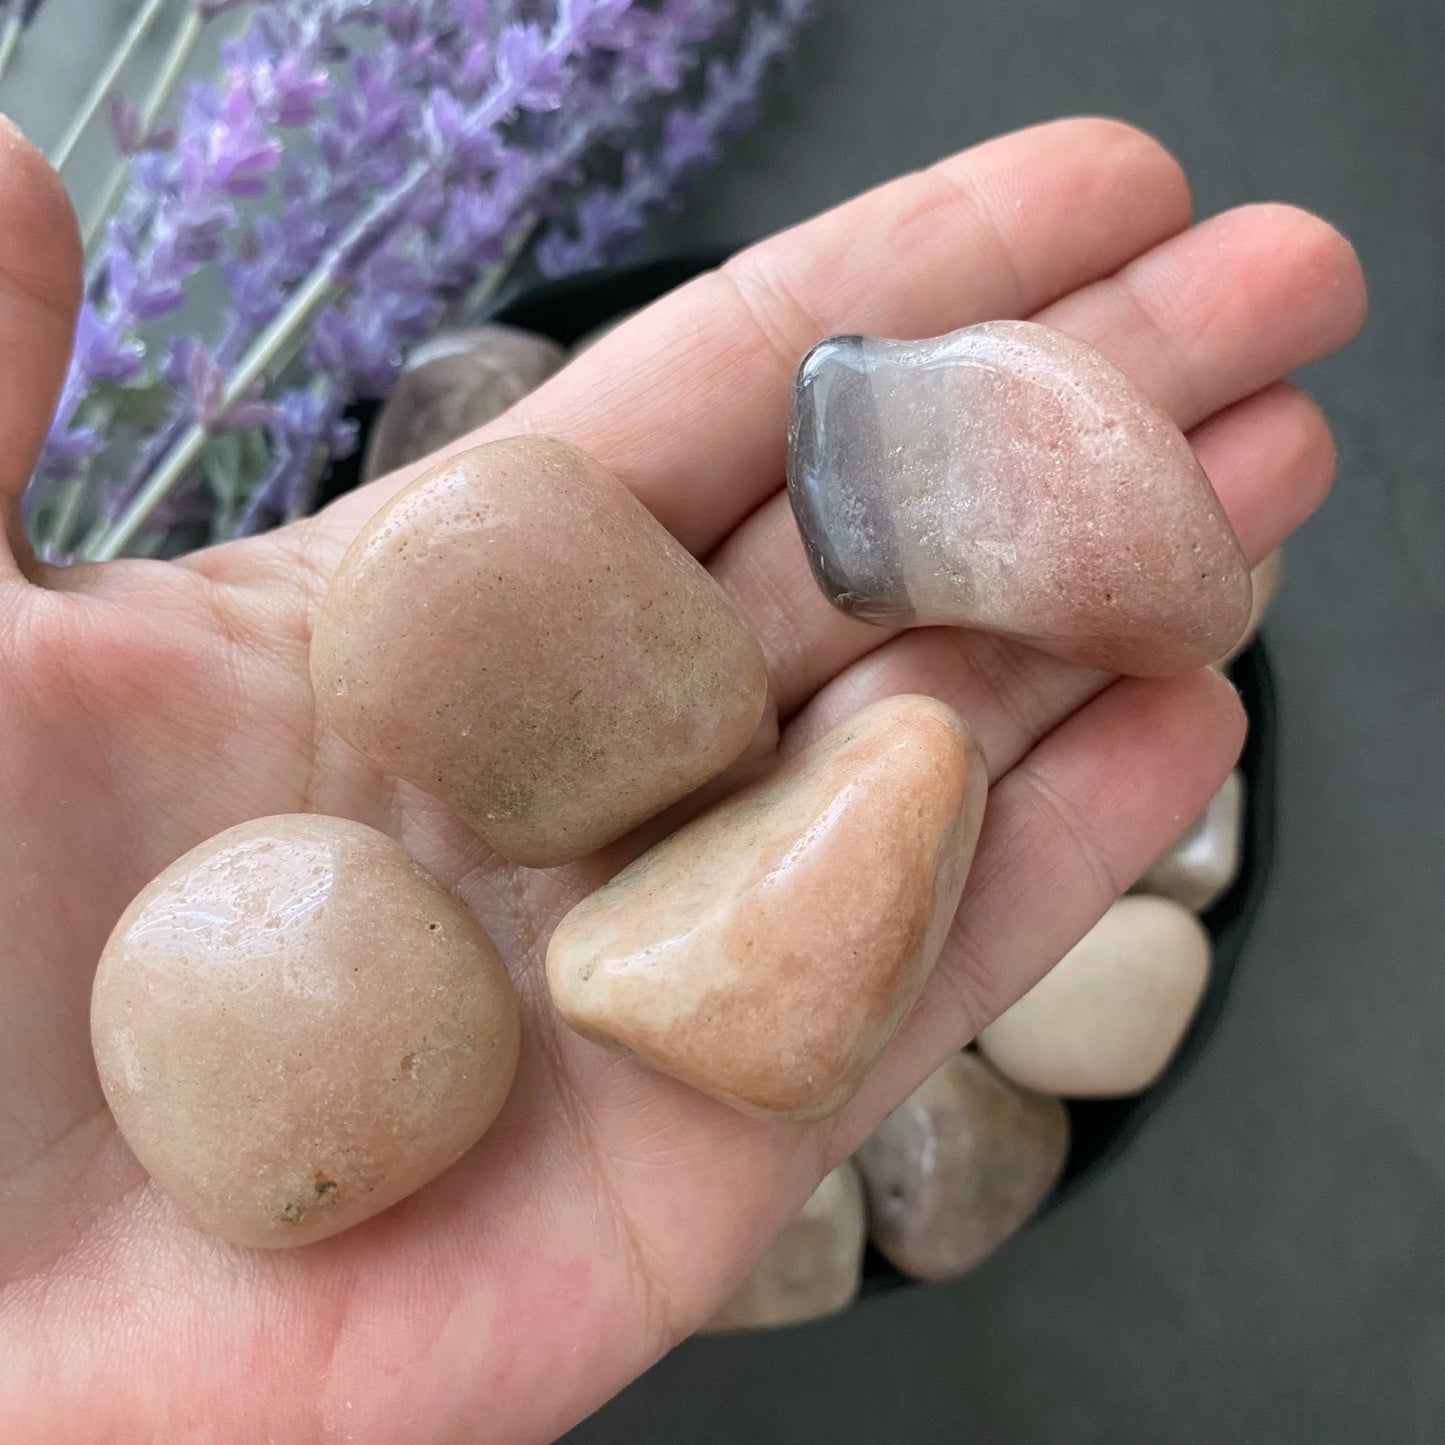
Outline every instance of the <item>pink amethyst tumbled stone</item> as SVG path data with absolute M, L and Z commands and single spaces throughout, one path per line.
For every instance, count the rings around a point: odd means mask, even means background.
M 1250 575 L 1244 556 L 1207 478 L 1176 425 L 1103 356 L 1081 341 L 1035 323 L 990 322 L 921 342 L 845 335 L 822 342 L 804 357 L 795 381 L 789 467 L 790 496 L 816 579 L 835 606 L 864 620 L 891 626 L 954 624 L 1005 634 L 1086 666 L 1142 675 L 1182 672 L 1220 659 L 1244 632 L 1250 611 Z

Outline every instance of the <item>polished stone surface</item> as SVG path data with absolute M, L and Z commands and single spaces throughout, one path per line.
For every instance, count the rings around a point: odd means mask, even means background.
M 370 480 L 416 462 L 497 418 L 563 366 L 567 353 L 549 338 L 508 326 L 493 324 L 441 334 L 411 352 L 372 428 L 363 469 L 363 480 Z
M 528 435 L 460 452 L 410 485 L 375 516 L 344 555 L 319 612 L 310 655 L 313 682 L 323 714 L 340 735 L 373 761 L 446 802 L 503 856 L 533 867 L 551 866 L 592 853 L 723 771 L 753 740 L 766 706 L 768 678 L 760 647 L 711 577 L 621 484 L 589 456 L 559 440 Z
M 92 1033 L 99 1076 L 122 1136 L 156 1182 L 200 1229 L 244 1246 L 271 1248 L 310 1243 L 362 1222 L 421 1187 L 477 1142 L 503 1105 L 516 1068 L 520 1034 L 518 1000 L 496 948 L 468 911 L 388 837 L 357 822 L 312 814 L 272 817 L 230 828 L 186 854 L 141 891 L 119 921 L 104 951 L 93 986 Z
M 1167 897 L 1199 913 L 1207 910 L 1226 893 L 1239 873 L 1246 801 L 1244 780 L 1238 771 L 1233 772 L 1182 838 L 1141 877 L 1133 892 Z
M 1059 1100 L 1019 1091 L 970 1050 L 951 1058 L 877 1128 L 855 1155 L 868 1195 L 871 1235 L 879 1250 L 902 1272 L 928 1281 L 957 1278 L 987 1258 L 1031 1218 L 1058 1178 L 1068 1152 L 1068 1113 Z
M 1249 614 L 1250 588 L 1245 559 L 1208 481 L 1176 426 L 1093 347 L 1043 326 L 1012 321 L 986 323 L 922 342 L 845 335 L 822 342 L 804 357 L 795 380 L 789 466 L 791 499 L 815 576 L 830 600 L 852 615 L 885 625 L 959 624 L 1013 636 L 1070 660 L 1112 671 L 1152 675 L 1188 670 L 1220 659 L 1240 637 Z
M 847 1308 L 857 1296 L 867 1232 L 864 1192 L 856 1167 L 846 1160 L 825 1176 L 796 1218 L 787 1224 L 738 1290 L 704 1328 L 704 1333 L 773 1328 L 825 1317 Z
M 953 920 L 981 823 L 986 790 L 985 764 L 964 724 L 951 709 L 931 698 L 902 696 L 876 703 L 660 843 L 574 909 L 558 927 L 548 948 L 547 975 L 554 1002 L 570 1026 L 749 1113 L 800 1120 L 819 1119 L 843 1107 L 918 995 Z
M 1004 1074 L 1022 1087 L 1069 1097 L 1112 1097 L 1132 1094 L 1147 1088 L 1164 1069 L 1191 1022 L 1208 978 L 1211 961 L 1210 938 L 1193 912 L 1167 899 L 1134 895 L 1121 899 L 1037 985 L 979 1034 L 978 1049 Z

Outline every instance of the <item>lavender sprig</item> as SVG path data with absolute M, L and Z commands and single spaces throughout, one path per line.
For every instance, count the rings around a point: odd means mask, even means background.
M 64 171 L 79 145 L 110 97 L 117 81 L 159 18 L 164 8 L 165 0 L 142 0 L 121 40 L 79 107 L 64 135 L 50 156 L 51 163 L 57 171 Z
M 154 128 L 176 88 L 209 20 L 242 4 L 263 5 L 271 0 L 186 0 L 186 11 L 174 34 L 144 99 L 137 109 L 116 105 L 113 113 L 122 120 L 122 125 L 112 125 L 116 133 L 118 158 L 100 192 L 82 231 L 84 246 L 91 249 L 107 223 L 126 180 L 126 159 L 144 145 L 156 143 Z
M 735 57 L 729 60 L 718 59 L 707 65 L 704 96 L 698 106 L 673 109 L 663 120 L 663 139 L 654 152 L 635 146 L 623 154 L 621 181 L 613 185 L 597 184 L 578 197 L 571 225 L 556 224 L 540 236 L 533 255 L 543 275 L 558 277 L 609 260 L 642 231 L 651 212 L 667 204 L 679 204 L 683 186 L 690 173 L 717 158 L 721 142 L 744 127 L 753 117 L 759 85 L 767 71 L 791 46 L 816 7 L 816 0 L 780 0 L 776 11 L 755 14 Z
M 546 268 L 594 263 L 612 252 L 744 115 L 753 87 L 801 20 L 807 0 L 777 0 L 708 71 L 697 102 L 657 127 L 653 104 L 681 91 L 735 24 L 738 0 L 274 0 L 256 8 L 244 36 L 226 46 L 222 81 L 189 88 L 172 139 L 158 131 L 160 104 L 112 105 L 112 128 L 127 165 L 127 185 L 91 264 L 75 356 L 41 464 L 27 496 L 27 516 L 49 556 L 66 553 L 73 525 L 92 526 L 85 556 L 154 549 L 157 526 L 199 516 L 198 500 L 210 489 L 214 525 L 245 532 L 305 509 L 319 468 L 354 442 L 343 413 L 353 398 L 385 392 L 405 351 L 505 265 L 541 221 Z M 189 282 L 203 269 L 220 273 L 229 299 L 212 324 L 193 320 Z M 607 147 L 623 144 L 622 185 L 578 187 Z M 190 28 L 244 0 L 188 0 Z
M 495 158 L 494 128 L 516 112 L 554 110 L 565 92 L 566 65 L 595 42 L 612 40 L 611 27 L 629 0 L 562 0 L 553 27 L 546 33 L 523 23 L 504 28 L 498 42 L 493 83 L 468 112 L 443 90 L 430 99 L 427 116 L 430 123 L 427 150 L 336 240 L 286 304 L 248 350 L 220 392 L 217 414 L 224 416 L 272 366 L 292 336 L 313 321 L 325 304 L 347 284 L 358 280 L 364 262 L 382 251 L 392 233 L 439 204 L 447 186 L 461 170 Z M 152 512 L 197 461 L 215 421 L 203 415 L 189 425 L 121 515 L 94 543 L 89 554 L 101 560 L 116 556 L 131 541 Z M 329 357 L 331 375 L 358 381 L 356 358 L 334 344 Z M 416 284 L 396 288 L 395 294 L 415 297 Z M 324 346 L 327 334 L 324 326 L 318 333 Z

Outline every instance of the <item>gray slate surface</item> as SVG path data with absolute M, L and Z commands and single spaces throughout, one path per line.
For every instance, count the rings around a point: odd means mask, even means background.
M 1158 133 L 1190 167 L 1200 214 L 1252 199 L 1288 199 L 1329 215 L 1360 247 L 1373 288 L 1373 321 L 1351 350 L 1304 376 L 1336 422 L 1342 461 L 1335 497 L 1288 551 L 1289 581 L 1268 626 L 1283 702 L 1281 857 L 1224 1024 L 1207 1056 L 1118 1168 L 965 1282 L 877 1299 L 834 1322 L 766 1337 L 691 1341 L 570 1437 L 577 1445 L 982 1442 L 986 1445 L 1408 1445 L 1445 1439 L 1445 911 L 1445 198 L 1445 10 L 1437 0 L 1177 0 L 825 0 L 825 18 L 807 40 L 763 121 L 655 240 L 657 249 L 742 239 L 799 218 L 869 184 L 1001 130 L 1075 110 L 1115 113 Z

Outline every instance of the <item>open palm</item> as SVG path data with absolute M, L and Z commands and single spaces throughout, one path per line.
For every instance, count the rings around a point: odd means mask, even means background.
M 839 1118 L 807 1128 L 755 1122 L 569 1034 L 548 1009 L 539 964 L 559 915 L 615 865 L 615 856 L 541 874 L 503 864 L 432 800 L 374 770 L 319 723 L 307 679 L 308 632 L 328 576 L 357 527 L 406 477 L 388 477 L 303 524 L 180 560 L 54 569 L 34 563 L 20 537 L 17 505 L 65 364 L 79 272 L 70 214 L 55 179 L 19 141 L 0 144 L 0 469 L 11 551 L 0 562 L 0 1439 L 51 1441 L 519 1442 L 552 1439 L 713 1312 L 820 1176 L 941 1060 L 1032 984 L 1196 813 L 1234 762 L 1244 725 L 1231 687 L 1215 674 L 1118 682 L 981 634 L 935 628 L 893 636 L 835 614 L 813 586 L 781 489 L 790 372 L 807 346 L 836 330 L 927 336 L 987 318 L 1035 316 L 1096 344 L 1187 429 L 1252 561 L 1274 547 L 1322 501 L 1333 465 L 1329 432 L 1312 403 L 1278 378 L 1346 340 L 1362 319 L 1363 289 L 1351 248 L 1323 222 L 1283 206 L 1251 206 L 1189 228 L 1187 188 L 1177 165 L 1149 138 L 1114 122 L 1076 119 L 1005 137 L 896 182 L 750 250 L 655 305 L 602 342 L 483 435 L 548 430 L 593 452 L 710 568 L 763 641 L 777 703 L 777 746 L 790 751 L 877 697 L 916 690 L 944 698 L 972 722 L 990 762 L 990 809 L 965 900 L 932 983 L 858 1097 Z M 197 1235 L 147 1179 L 114 1132 L 87 1042 L 90 982 L 102 942 L 132 894 L 187 848 L 240 820 L 303 809 L 349 816 L 389 831 L 478 914 L 506 958 L 526 1006 L 521 1071 L 501 1119 L 479 1147 L 418 1195 L 352 1232 L 291 1253 L 249 1253 Z

